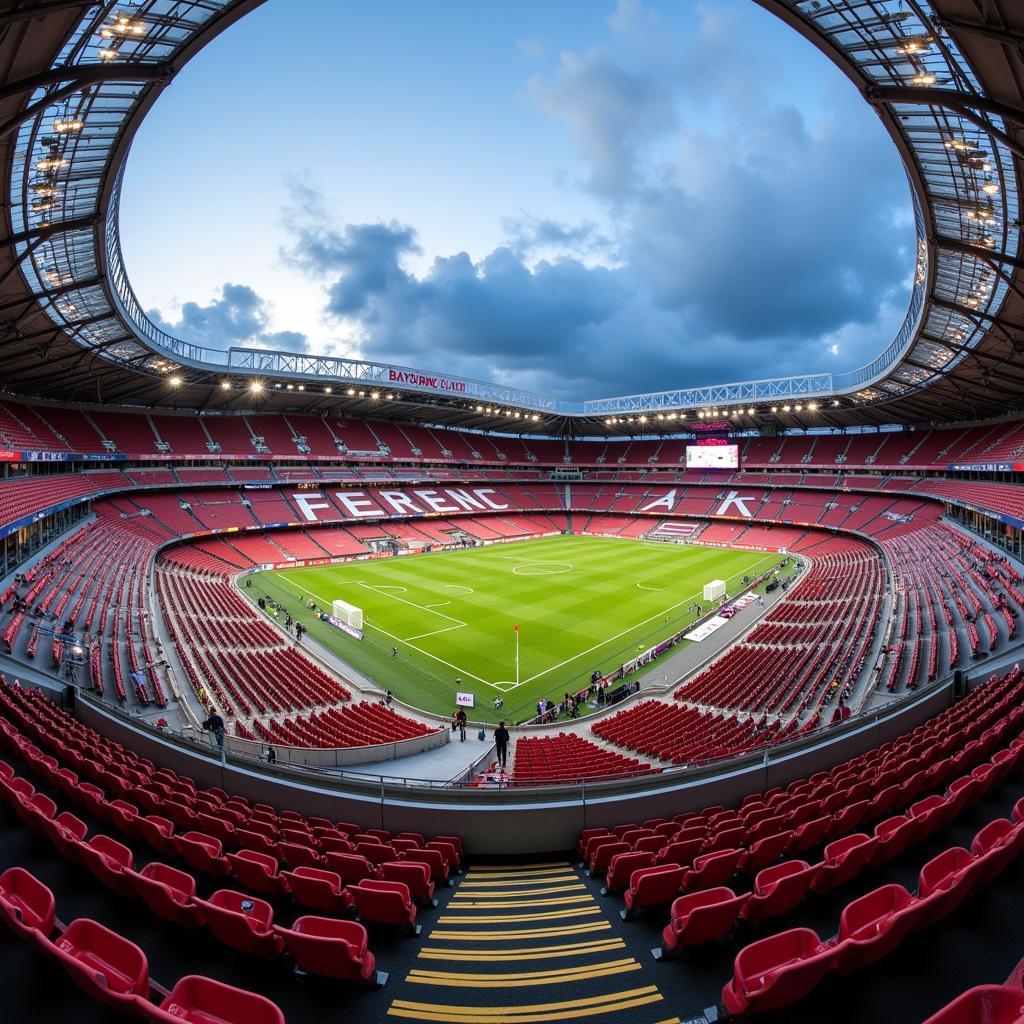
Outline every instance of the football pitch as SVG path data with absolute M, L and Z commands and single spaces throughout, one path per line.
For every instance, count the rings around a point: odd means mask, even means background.
M 254 600 L 261 594 L 271 596 L 309 629 L 312 637 L 396 696 L 427 711 L 451 714 L 456 688 L 476 696 L 470 719 L 528 719 L 541 696 L 554 700 L 586 685 L 595 669 L 606 674 L 684 627 L 696 617 L 687 606 L 702 598 L 703 585 L 713 579 L 726 580 L 730 595 L 740 590 L 744 576 L 756 577 L 782 559 L 777 554 L 586 536 L 561 536 L 454 551 L 257 573 L 242 591 Z M 327 612 L 336 598 L 363 609 L 365 638 L 359 641 L 316 619 L 304 604 L 311 600 Z M 499 692 L 505 700 L 502 712 L 494 712 L 493 699 Z

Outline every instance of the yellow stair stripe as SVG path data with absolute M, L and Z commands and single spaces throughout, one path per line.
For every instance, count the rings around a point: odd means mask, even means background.
M 438 918 L 438 924 L 456 924 L 471 925 L 482 924 L 531 922 L 587 916 L 597 916 L 601 914 L 600 908 L 594 907 L 578 907 L 562 911 L 551 911 L 534 914 L 518 915 L 480 915 L 458 916 L 444 915 Z
M 546 884 L 565 881 L 579 881 L 579 876 L 574 873 L 566 873 L 562 872 L 554 875 L 545 874 L 539 877 L 511 876 L 495 881 L 491 880 L 483 881 L 470 881 L 469 876 L 458 885 L 460 890 L 467 887 L 478 888 L 492 888 L 505 886 L 511 883 L 521 885 L 529 885 Z
M 570 947 L 546 947 L 530 948 L 526 951 L 516 950 L 483 951 L 461 950 L 446 951 L 430 949 L 421 950 L 418 954 L 420 959 L 467 963 L 493 963 L 514 962 L 550 959 L 564 959 L 568 957 L 580 957 L 604 953 L 626 948 L 623 940 L 609 940 L 606 942 L 570 944 Z
M 478 886 L 498 886 L 503 881 L 519 879 L 525 882 L 532 881 L 542 882 L 556 874 L 562 874 L 573 879 L 577 879 L 581 877 L 566 864 L 565 867 L 547 867 L 542 871 L 489 871 L 481 876 L 474 871 L 468 871 L 462 884 Z
M 475 896 L 470 895 L 459 901 L 453 900 L 448 903 L 445 910 L 454 911 L 473 909 L 523 908 L 546 906 L 565 906 L 592 902 L 590 893 L 577 896 L 556 897 L 545 899 L 531 900 L 527 899 L 500 901 L 496 899 L 479 901 Z
M 544 938 L 611 930 L 611 922 L 603 921 L 577 925 L 519 929 L 485 930 L 459 930 L 451 931 L 432 929 L 428 936 L 430 940 L 447 938 L 460 940 L 493 941 L 517 938 Z
M 624 973 L 642 970 L 642 965 L 634 960 L 632 964 L 573 974 L 560 974 L 547 978 L 527 978 L 511 980 L 494 980 L 486 974 L 477 975 L 477 980 L 446 980 L 443 975 L 436 978 L 413 974 L 407 976 L 406 983 L 428 985 L 438 987 L 471 988 L 485 988 L 489 989 L 531 987 L 555 984 L 566 984 L 604 978 Z
M 664 999 L 654 985 L 617 993 L 560 1002 L 510 1007 L 491 1006 L 485 1007 L 472 1007 L 412 1002 L 404 1000 L 394 1000 L 387 1015 L 432 1021 L 448 1021 L 454 1024 L 525 1024 L 529 1022 L 573 1019 L 575 1017 L 609 1013 L 657 1002 Z
M 567 884 L 543 888 L 522 890 L 518 889 L 505 889 L 493 892 L 474 892 L 466 895 L 475 899 L 497 899 L 515 896 L 530 896 L 561 892 L 576 891 L 587 891 L 585 884 L 574 880 L 574 884 Z M 462 894 L 464 888 L 460 885 L 453 898 L 458 899 Z
M 430 954 L 455 957 L 461 955 L 476 957 L 495 957 L 506 955 L 517 957 L 540 953 L 567 956 L 574 955 L 592 948 L 622 948 L 625 944 L 622 938 L 609 938 L 607 939 L 588 939 L 578 942 L 500 949 L 448 949 L 429 947 L 423 947 L 417 955 L 421 957 Z
M 569 966 L 545 970 L 505 973 L 490 973 L 485 976 L 489 979 L 502 980 L 551 977 L 577 973 L 586 973 L 601 967 L 610 967 L 638 963 L 632 956 L 602 964 Z M 413 968 L 410 973 L 418 976 L 457 979 L 479 980 L 483 975 L 477 972 L 460 973 L 428 970 L 419 968 Z

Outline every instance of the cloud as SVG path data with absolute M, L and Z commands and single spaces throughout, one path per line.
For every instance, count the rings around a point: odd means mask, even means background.
M 569 134 L 580 162 L 564 174 L 565 187 L 583 193 L 588 217 L 571 223 L 523 209 L 502 219 L 502 243 L 483 254 L 449 250 L 425 255 L 415 225 L 394 220 L 353 223 L 335 215 L 309 181 L 293 180 L 282 220 L 290 238 L 281 259 L 322 287 L 321 317 L 333 337 L 327 350 L 508 384 L 575 399 L 850 368 L 872 359 L 893 338 L 904 313 L 914 245 L 907 190 L 894 148 L 863 101 L 836 75 L 815 91 L 809 113 L 774 95 L 771 86 L 772 58 L 749 9 L 722 3 L 698 5 L 696 30 L 678 38 L 656 9 L 637 0 L 621 0 L 608 19 L 605 43 L 553 59 L 540 51 L 525 95 Z M 307 336 L 275 328 L 269 306 L 249 287 L 230 284 L 207 306 L 186 302 L 172 330 L 206 345 L 249 344 L 303 351 Z
M 544 111 L 566 124 L 589 170 L 586 186 L 597 196 L 617 202 L 621 201 L 642 181 L 641 158 L 645 146 L 676 127 L 677 117 L 671 98 L 655 75 L 625 66 L 606 51 L 595 49 L 583 54 L 563 53 L 558 70 L 553 79 L 536 75 L 529 81 L 528 92 Z
M 147 315 L 156 325 L 174 336 L 199 345 L 221 349 L 233 346 L 244 346 L 300 352 L 308 351 L 308 337 L 304 334 L 292 331 L 267 332 L 272 317 L 269 304 L 247 285 L 225 283 L 221 288 L 220 295 L 204 306 L 192 301 L 182 303 L 177 320 L 169 320 L 158 310 L 150 310 Z

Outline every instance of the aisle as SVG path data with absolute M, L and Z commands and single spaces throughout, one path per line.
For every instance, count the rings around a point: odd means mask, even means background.
M 665 1018 L 664 997 L 650 980 L 653 965 L 645 966 L 626 952 L 626 942 L 616 934 L 606 912 L 571 865 L 566 862 L 472 869 L 465 877 L 429 933 L 400 989 L 406 998 L 395 998 L 388 1009 L 388 1017 L 457 1024 L 519 1024 L 607 1017 L 611 1021 L 678 1024 L 678 1018 Z

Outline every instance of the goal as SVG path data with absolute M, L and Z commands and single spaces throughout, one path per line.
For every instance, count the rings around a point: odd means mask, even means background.
M 361 608 L 341 600 L 333 600 L 332 611 L 333 616 L 354 630 L 362 631 L 363 627 L 363 612 Z

